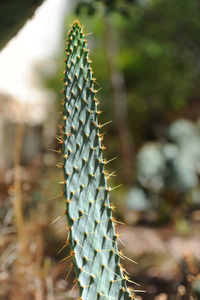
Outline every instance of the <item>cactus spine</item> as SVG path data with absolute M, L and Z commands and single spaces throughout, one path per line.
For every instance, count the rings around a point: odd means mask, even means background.
M 130 292 L 126 285 L 126 281 L 127 277 L 120 262 L 120 258 L 124 255 L 118 251 L 117 244 L 117 237 L 115 231 L 115 221 L 112 215 L 112 207 L 109 202 L 109 193 L 111 189 L 107 186 L 106 174 L 104 170 L 105 161 L 103 159 L 102 153 L 103 147 L 102 142 L 102 137 L 99 131 L 102 125 L 98 125 L 98 114 L 100 113 L 97 108 L 98 103 L 95 97 L 94 80 L 92 76 L 92 70 L 88 53 L 87 45 L 83 31 L 78 21 L 75 20 L 68 35 L 66 67 L 64 82 L 65 88 L 63 91 L 64 95 L 63 103 L 63 141 L 62 153 L 64 160 L 63 166 L 64 174 L 64 192 L 69 233 L 69 241 L 71 249 L 71 254 L 76 275 L 76 282 L 79 288 L 80 299 L 86 300 L 91 300 L 112 299 L 121 300 L 134 298 L 134 294 Z

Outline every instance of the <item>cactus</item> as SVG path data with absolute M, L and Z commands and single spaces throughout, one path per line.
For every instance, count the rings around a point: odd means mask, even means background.
M 67 44 L 66 55 L 67 53 L 65 77 L 63 81 L 65 86 L 64 93 L 62 118 L 64 122 L 62 129 L 63 136 L 62 141 L 62 155 L 64 159 L 63 167 L 64 175 L 64 193 L 66 204 L 66 212 L 68 224 L 69 236 L 69 242 L 71 249 L 69 257 L 73 258 L 73 265 L 76 275 L 75 283 L 77 283 L 79 289 L 80 299 L 94 300 L 107 299 L 114 299 L 118 300 L 131 299 L 135 297 L 131 290 L 127 288 L 126 280 L 130 281 L 125 272 L 124 268 L 120 262 L 120 258 L 125 258 L 122 252 L 118 251 L 117 242 L 117 235 L 115 231 L 116 220 L 112 216 L 113 207 L 109 202 L 109 193 L 112 189 L 107 186 L 107 175 L 103 166 L 108 162 L 103 159 L 102 152 L 104 148 L 102 141 L 103 137 L 99 131 L 103 125 L 98 124 L 98 115 L 100 112 L 97 108 L 98 102 L 95 96 L 97 92 L 94 87 L 95 80 L 92 75 L 91 62 L 88 55 L 89 52 L 83 31 L 78 21 L 75 21 L 71 27 Z

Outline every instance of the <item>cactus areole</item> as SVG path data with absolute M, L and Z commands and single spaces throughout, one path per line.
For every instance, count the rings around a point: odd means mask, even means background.
M 83 31 L 78 21 L 74 21 L 68 34 L 66 66 L 64 81 L 65 89 L 63 90 L 64 96 L 63 103 L 63 141 L 62 153 L 64 160 L 63 166 L 64 174 L 64 193 L 66 204 L 66 211 L 69 233 L 69 241 L 71 249 L 71 254 L 76 275 L 75 283 L 77 283 L 79 290 L 80 299 L 89 300 L 112 299 L 121 300 L 134 298 L 134 294 L 130 292 L 126 285 L 127 276 L 125 275 L 123 267 L 120 262 L 122 255 L 118 250 L 117 245 L 117 237 L 115 231 L 115 221 L 112 215 L 112 206 L 109 202 L 109 193 L 111 189 L 107 187 L 107 180 L 104 168 L 105 162 L 102 155 L 103 146 L 102 143 L 102 137 L 99 131 L 101 127 L 98 123 L 98 106 L 92 73 L 91 62 L 88 55 L 89 52 Z

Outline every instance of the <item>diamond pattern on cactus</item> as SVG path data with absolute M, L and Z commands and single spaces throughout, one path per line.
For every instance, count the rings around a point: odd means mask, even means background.
M 126 277 L 124 275 L 124 269 L 120 263 L 120 257 L 122 257 L 118 250 L 117 243 L 117 236 L 115 232 L 115 226 L 116 222 L 112 215 L 113 206 L 109 204 L 109 194 L 112 189 L 107 186 L 107 179 L 108 175 L 104 169 L 104 165 L 109 162 L 103 159 L 102 152 L 104 148 L 101 142 L 103 137 L 98 130 L 105 125 L 98 125 L 98 116 L 100 112 L 97 108 L 98 102 L 95 96 L 98 91 L 94 87 L 95 80 L 92 75 L 92 69 L 90 65 L 89 52 L 83 31 L 78 21 L 74 21 L 68 34 L 68 39 L 66 52 L 67 56 L 65 61 L 66 67 L 64 82 L 63 114 L 62 139 L 58 139 L 62 145 L 63 166 L 64 178 L 64 194 L 66 201 L 66 213 L 69 231 L 69 242 L 71 249 L 70 255 L 64 259 L 73 258 L 70 269 L 75 268 L 76 278 L 74 283 L 78 285 L 80 297 L 79 299 L 90 300 L 112 299 L 123 300 L 133 298 L 134 294 L 129 291 L 126 285 Z

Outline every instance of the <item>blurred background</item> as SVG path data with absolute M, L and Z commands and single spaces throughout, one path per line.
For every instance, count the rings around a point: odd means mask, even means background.
M 61 194 L 62 169 L 56 167 L 62 160 L 61 155 L 48 149 L 59 151 L 60 146 L 55 136 L 60 133 L 60 104 L 67 32 L 74 19 L 79 19 L 87 36 L 95 76 L 101 88 L 99 92 L 100 108 L 103 112 L 99 117 L 100 124 L 112 120 L 105 128 L 106 133 L 104 141 L 106 159 L 118 158 L 107 165 L 107 170 L 117 175 L 108 181 L 112 187 L 122 183 L 121 187 L 111 193 L 111 202 L 116 206 L 115 217 L 128 225 L 117 225 L 117 230 L 121 234 L 119 248 L 129 257 L 139 264 L 122 261 L 132 280 L 140 284 L 145 293 L 136 293 L 138 300 L 182 300 L 200 299 L 200 4 L 198 0 L 104 0 L 94 1 L 38 0 L 0 1 L 0 196 L 0 300 L 43 300 L 78 299 L 76 288 L 72 290 L 75 274 L 70 271 L 70 261 L 59 262 L 69 253 L 69 247 L 64 247 L 67 237 L 66 218 L 64 214 L 65 204 L 62 197 L 48 199 Z M 130 284 L 135 289 L 140 289 Z

